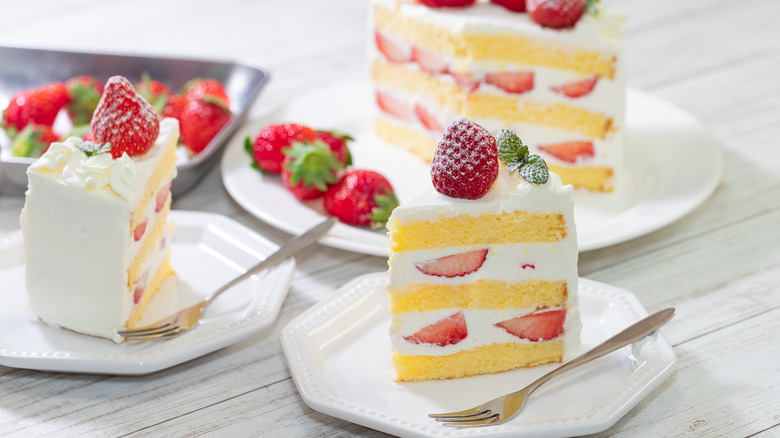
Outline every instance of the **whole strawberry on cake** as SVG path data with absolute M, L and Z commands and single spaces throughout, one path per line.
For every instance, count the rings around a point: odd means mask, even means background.
M 170 260 L 170 252 L 174 226 L 168 218 L 171 201 L 170 187 L 175 176 L 176 146 L 179 135 L 179 123 L 173 118 L 158 119 L 151 105 L 138 94 L 127 79 L 115 75 L 106 82 L 104 92 L 91 119 L 90 142 L 74 136 L 53 144 L 27 171 L 29 184 L 21 217 L 26 265 L 26 284 L 31 308 L 44 323 L 82 333 L 122 341 L 116 330 L 136 327 L 150 301 L 173 271 Z
M 581 324 L 577 304 L 577 267 L 578 251 L 573 213 L 572 186 L 562 184 L 558 175 L 549 171 L 543 158 L 529 153 L 528 148 L 514 133 L 503 129 L 495 138 L 484 128 L 468 119 L 458 118 L 446 127 L 432 160 L 431 175 L 435 190 L 396 208 L 387 224 L 390 247 L 388 292 L 391 317 L 392 360 L 398 381 L 457 378 L 558 362 L 578 344 Z

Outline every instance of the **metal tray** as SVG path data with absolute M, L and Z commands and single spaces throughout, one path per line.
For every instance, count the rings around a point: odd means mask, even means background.
M 18 90 L 56 81 L 64 81 L 71 77 L 84 74 L 92 75 L 103 81 L 114 75 L 123 75 L 135 84 L 145 72 L 152 78 L 160 81 L 176 91 L 190 80 L 198 77 L 218 79 L 224 83 L 231 102 L 231 110 L 234 116 L 201 153 L 191 159 L 180 156 L 177 165 L 178 174 L 172 189 L 175 194 L 181 194 L 194 187 L 203 176 L 219 159 L 219 152 L 246 117 L 249 110 L 270 77 L 269 71 L 258 66 L 252 61 L 244 60 L 238 61 L 165 57 L 137 54 L 124 54 L 60 50 L 36 47 L 14 47 L 0 45 L 0 110 L 5 107 L 11 95 Z M 0 193 L 23 194 L 27 187 L 26 167 L 36 160 L 29 158 L 12 157 L 9 153 L 1 153 L 0 158 Z M 7 138 L 2 134 L 0 141 Z

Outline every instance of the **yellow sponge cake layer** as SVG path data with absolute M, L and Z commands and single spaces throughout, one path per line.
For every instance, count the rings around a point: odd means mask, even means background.
M 557 307 L 563 306 L 568 298 L 567 281 L 557 280 L 531 279 L 524 281 L 511 283 L 506 281 L 489 279 L 478 279 L 471 283 L 457 284 L 413 284 L 403 289 L 390 291 L 389 297 L 391 315 L 409 312 L 421 312 L 449 308 L 467 309 L 472 310 L 522 308 Z
M 571 70 L 587 74 L 595 74 L 612 79 L 615 73 L 615 58 L 610 54 L 595 50 L 583 48 L 576 49 L 553 41 L 546 41 L 519 34 L 499 33 L 466 33 L 458 36 L 446 28 L 427 22 L 422 22 L 410 16 L 395 13 L 391 10 L 380 5 L 375 5 L 375 27 L 393 34 L 413 44 L 435 52 L 469 60 L 488 60 L 500 62 L 512 62 Z
M 562 362 L 563 352 L 563 342 L 557 339 L 533 343 L 514 343 L 490 344 L 444 356 L 427 356 L 423 355 L 405 356 L 395 353 L 392 357 L 392 361 L 395 367 L 397 381 L 418 381 L 422 380 L 458 378 L 475 375 L 501 372 L 518 368 L 531 367 L 551 363 Z
M 610 118 L 601 113 L 563 102 L 548 102 L 530 101 L 511 95 L 503 95 L 484 93 L 470 93 L 438 76 L 432 76 L 420 70 L 412 69 L 378 59 L 372 65 L 372 78 L 378 87 L 390 87 L 409 91 L 435 103 L 442 108 L 453 111 L 465 117 L 473 119 L 494 119 L 509 122 L 525 122 L 578 132 L 590 137 L 603 138 L 609 131 L 612 123 Z
M 135 208 L 131 217 L 131 231 L 145 219 L 142 213 L 147 210 L 149 203 L 153 202 L 158 188 L 163 185 L 163 182 L 173 179 L 176 174 L 176 170 L 175 163 L 177 158 L 176 149 L 178 139 L 178 135 L 168 137 L 162 147 L 164 152 L 156 168 L 147 181 L 144 190 L 144 196 L 142 200 Z
M 163 263 L 154 274 L 152 278 L 147 283 L 141 299 L 137 306 L 131 313 L 126 326 L 129 329 L 135 328 L 139 322 L 143 319 L 144 312 L 151 300 L 159 291 L 164 281 L 170 276 L 174 274 L 174 270 L 171 263 L 171 253 L 167 252 Z
M 513 242 L 558 242 L 567 236 L 565 217 L 561 214 L 525 211 L 517 212 L 490 212 L 479 215 L 471 215 L 441 216 L 435 220 L 419 219 L 406 222 L 391 219 L 387 229 L 391 229 L 390 250 L 396 252 L 443 247 L 472 246 L 483 244 L 501 244 Z
M 550 170 L 560 175 L 561 179 L 574 186 L 579 188 L 583 188 L 594 191 L 607 192 L 612 192 L 614 188 L 613 183 L 614 169 L 605 166 L 593 167 L 573 167 L 556 165 L 552 163 L 547 163 Z

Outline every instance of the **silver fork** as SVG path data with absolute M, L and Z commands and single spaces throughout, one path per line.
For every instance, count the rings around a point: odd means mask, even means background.
M 262 270 L 270 267 L 284 260 L 318 240 L 335 224 L 336 219 L 331 217 L 302 234 L 292 238 L 286 242 L 275 252 L 242 274 L 221 287 L 198 303 L 177 312 L 155 323 L 143 327 L 117 331 L 117 334 L 128 340 L 145 340 L 171 337 L 182 333 L 194 327 L 198 322 L 205 308 L 221 294 L 235 285 Z
M 541 377 L 521 390 L 497 398 L 470 409 L 456 412 L 428 415 L 447 426 L 460 427 L 473 427 L 491 425 L 499 425 L 511 420 L 518 415 L 525 405 L 530 395 L 542 385 L 554 377 L 581 365 L 596 359 L 645 337 L 652 333 L 671 319 L 675 312 L 675 308 L 667 308 L 645 318 L 632 325 L 585 353 Z

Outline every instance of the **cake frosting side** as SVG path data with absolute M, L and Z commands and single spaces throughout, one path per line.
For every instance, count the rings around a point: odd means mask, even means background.
M 28 168 L 29 185 L 20 219 L 25 244 L 26 280 L 31 309 L 46 323 L 82 333 L 118 340 L 115 331 L 125 326 L 132 312 L 138 307 L 134 295 L 134 288 L 144 274 L 156 272 L 166 261 L 172 236 L 172 228 L 166 225 L 170 199 L 170 182 L 175 176 L 175 150 L 179 129 L 176 119 L 163 119 L 160 124 L 160 133 L 152 147 L 143 154 L 131 157 L 126 154 L 116 159 L 106 152 L 88 156 L 82 149 L 83 139 L 72 137 L 61 143 L 53 143 L 45 154 Z M 137 266 L 135 278 L 129 271 L 135 262 Z M 149 253 L 139 260 L 142 251 Z

